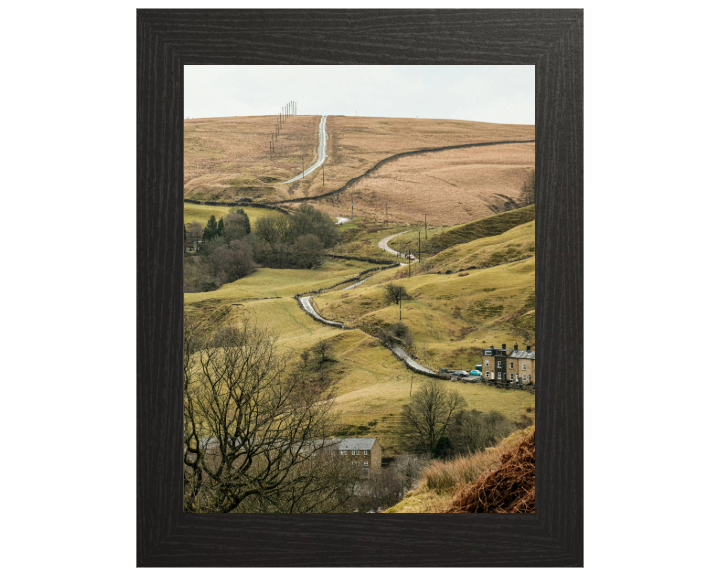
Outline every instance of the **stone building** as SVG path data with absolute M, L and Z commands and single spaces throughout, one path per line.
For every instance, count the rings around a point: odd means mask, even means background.
M 361 467 L 363 472 L 367 474 L 376 474 L 380 473 L 382 461 L 382 449 L 376 438 L 343 438 L 338 440 L 337 444 L 333 444 L 339 452 L 340 456 L 351 461 L 353 465 Z
M 535 383 L 535 353 L 528 345 L 526 350 L 518 350 L 518 345 L 515 344 L 514 349 L 509 355 L 507 361 L 507 369 L 508 379 L 513 382 L 521 382 L 525 385 L 530 385 Z

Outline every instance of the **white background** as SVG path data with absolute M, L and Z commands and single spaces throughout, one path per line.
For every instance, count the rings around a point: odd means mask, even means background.
M 585 572 L 592 574 L 717 573 L 717 531 L 718 297 L 718 113 L 716 20 L 707 3 L 656 4 L 585 1 Z M 2 480 L 3 572 L 7 574 L 126 574 L 135 567 L 135 6 L 131 2 L 15 4 L 4 7 L 2 43 L 4 58 L 2 108 L 4 252 L 2 329 L 4 456 Z M 152 7 L 197 7 L 200 2 L 151 2 Z M 494 1 L 490 7 L 544 6 Z M 213 7 L 240 7 L 244 4 L 215 1 Z M 578 7 L 578 3 L 554 2 L 552 7 Z M 484 7 L 454 2 L 441 7 Z M 433 7 L 420 2 L 397 7 Z

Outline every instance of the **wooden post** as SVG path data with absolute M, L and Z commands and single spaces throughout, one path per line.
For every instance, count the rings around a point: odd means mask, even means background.
M 427 241 L 427 214 L 425 214 L 425 237 Z
M 418 231 L 418 256 L 417 260 L 419 264 L 420 261 L 420 255 L 421 251 L 420 244 L 420 231 Z
M 402 297 L 400 294 L 400 301 L 399 299 L 400 305 L 400 322 L 402 319 Z

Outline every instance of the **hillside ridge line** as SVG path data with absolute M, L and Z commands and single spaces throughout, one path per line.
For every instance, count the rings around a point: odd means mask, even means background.
M 357 177 L 351 179 L 339 189 L 333 191 L 310 197 L 292 199 L 266 202 L 267 205 L 274 205 L 309 201 L 327 197 L 345 192 L 349 187 L 365 177 L 385 164 L 403 157 L 427 153 L 475 147 L 522 143 L 534 143 L 534 140 L 485 142 L 456 145 L 433 148 L 425 148 L 411 151 L 403 152 L 393 155 L 381 160 L 364 173 Z

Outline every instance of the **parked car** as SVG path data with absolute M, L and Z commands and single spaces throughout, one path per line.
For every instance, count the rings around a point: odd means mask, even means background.
M 458 370 L 454 372 L 453 371 L 453 375 L 458 376 L 465 377 L 469 375 L 470 374 L 466 371 L 462 370 Z
M 482 375 L 481 371 L 474 369 L 470 371 L 470 373 L 471 375 L 480 376 Z

